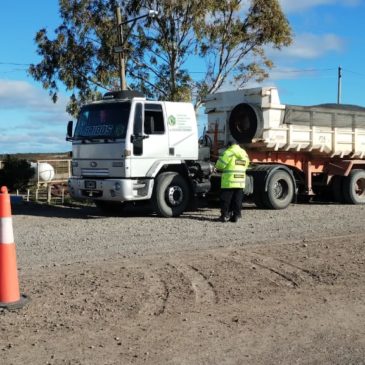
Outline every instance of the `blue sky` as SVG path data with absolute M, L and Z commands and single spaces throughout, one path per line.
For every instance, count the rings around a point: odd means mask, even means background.
M 337 102 L 337 70 L 339 65 L 343 68 L 342 89 L 342 102 L 365 106 L 365 93 L 363 92 L 365 84 L 365 0 L 279 0 L 290 22 L 294 35 L 293 45 L 279 52 L 268 49 L 268 53 L 274 61 L 276 66 L 272 71 L 270 79 L 265 81 L 265 85 L 277 86 L 282 104 L 312 105 L 327 102 Z M 27 152 L 65 152 L 72 148 L 65 140 L 66 123 L 71 118 L 64 112 L 68 97 L 62 94 L 59 101 L 56 105 L 51 102 L 47 92 L 26 73 L 27 64 L 39 62 L 39 58 L 35 51 L 34 36 L 39 29 L 45 27 L 50 31 L 54 30 L 60 23 L 57 0 L 9 1 L 1 0 L 0 23 L 0 126 L 2 131 L 0 137 L 0 154 Z

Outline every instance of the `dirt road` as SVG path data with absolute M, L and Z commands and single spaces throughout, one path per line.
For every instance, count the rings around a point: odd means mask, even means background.
M 365 206 L 305 205 L 292 206 L 286 211 L 263 211 L 246 207 L 244 218 L 239 224 L 218 224 L 214 220 L 218 215 L 218 209 L 206 208 L 188 213 L 179 219 L 165 219 L 137 214 L 132 217 L 101 217 L 94 208 L 52 208 L 25 205 L 14 209 L 13 222 L 17 245 L 21 290 L 31 297 L 31 302 L 19 312 L 0 312 L 0 347 L 2 364 L 286 364 L 365 364 Z

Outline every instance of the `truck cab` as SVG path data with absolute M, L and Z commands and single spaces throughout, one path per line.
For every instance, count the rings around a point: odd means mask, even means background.
M 93 199 L 98 206 L 108 206 L 112 203 L 156 199 L 156 179 L 161 173 L 170 174 L 179 175 L 179 180 L 183 180 L 189 191 L 185 193 L 182 187 L 167 185 L 167 204 L 177 207 L 183 202 L 184 210 L 187 204 L 185 195 L 200 191 L 194 175 L 199 152 L 197 124 L 193 107 L 190 103 L 151 101 L 135 93 L 121 92 L 118 93 L 107 93 L 102 100 L 85 105 L 81 108 L 74 132 L 72 121 L 68 126 L 67 139 L 72 141 L 73 148 L 72 175 L 68 183 L 71 196 L 77 199 Z M 181 214 L 179 209 L 171 209 L 167 216 Z

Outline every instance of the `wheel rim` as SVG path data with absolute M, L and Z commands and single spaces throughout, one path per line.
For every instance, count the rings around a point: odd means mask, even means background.
M 279 180 L 274 184 L 273 191 L 274 197 L 279 200 L 282 200 L 286 198 L 287 197 L 289 188 L 287 182 L 284 180 Z
M 365 197 L 365 178 L 360 178 L 356 181 L 355 186 L 355 192 L 358 197 Z
M 170 205 L 175 207 L 179 205 L 183 202 L 183 198 L 184 196 L 182 188 L 179 186 L 170 186 L 167 190 L 166 195 L 167 201 Z

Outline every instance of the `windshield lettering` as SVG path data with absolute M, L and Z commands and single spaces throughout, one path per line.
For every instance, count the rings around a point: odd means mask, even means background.
M 121 103 L 106 103 L 86 105 L 81 109 L 75 131 L 75 139 L 91 139 L 95 138 L 120 139 L 124 139 L 126 135 L 130 111 L 130 102 L 123 102 Z
M 80 132 L 81 135 L 91 136 L 111 136 L 113 132 L 113 125 L 100 125 L 96 126 L 85 126 Z

